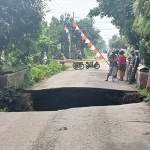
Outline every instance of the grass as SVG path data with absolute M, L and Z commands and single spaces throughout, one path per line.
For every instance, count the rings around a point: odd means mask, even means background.
M 146 102 L 150 101 L 150 92 L 146 92 L 148 91 L 145 89 L 141 89 L 139 85 L 136 86 L 136 87 L 140 95 L 141 95 L 145 97 L 144 100 Z

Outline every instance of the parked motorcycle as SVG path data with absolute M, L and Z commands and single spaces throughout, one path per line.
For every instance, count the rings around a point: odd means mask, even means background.
M 83 62 L 73 62 L 73 67 L 76 71 L 78 69 L 83 70 L 84 69 L 84 65 Z
M 100 65 L 97 61 L 94 65 L 93 62 L 86 62 L 86 69 L 89 69 L 91 67 L 92 68 L 99 69 L 100 67 Z

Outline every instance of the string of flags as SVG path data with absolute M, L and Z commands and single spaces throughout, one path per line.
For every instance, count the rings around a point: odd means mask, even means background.
M 70 44 L 71 41 L 71 36 L 69 31 L 67 27 L 65 25 L 64 29 L 68 35 L 68 40 Z
M 86 41 L 85 42 L 90 48 L 99 60 L 104 60 L 104 58 L 100 53 L 96 47 L 94 45 L 87 37 L 87 36 L 83 34 L 83 33 L 80 29 L 76 22 L 74 22 L 73 26 L 75 29 L 76 30 L 80 33 L 81 33 L 82 40 Z M 71 38 L 70 33 L 66 26 L 65 25 L 64 29 L 68 35 L 68 39 L 70 43 L 71 42 Z

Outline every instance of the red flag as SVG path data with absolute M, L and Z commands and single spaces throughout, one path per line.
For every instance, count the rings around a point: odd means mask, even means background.
M 75 21 L 73 24 L 74 29 L 76 26 L 77 28 L 77 25 Z
M 65 25 L 64 30 L 66 30 L 67 29 Z
M 88 45 L 90 47 L 94 44 L 91 42 L 89 42 Z

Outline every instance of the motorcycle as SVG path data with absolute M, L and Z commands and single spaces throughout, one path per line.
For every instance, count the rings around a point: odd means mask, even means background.
M 84 65 L 83 62 L 73 62 L 73 67 L 76 71 L 78 69 L 83 70 L 84 69 Z
M 94 65 L 93 62 L 86 62 L 86 69 L 89 69 L 91 67 L 92 68 L 99 69 L 100 67 L 100 65 L 97 61 Z

